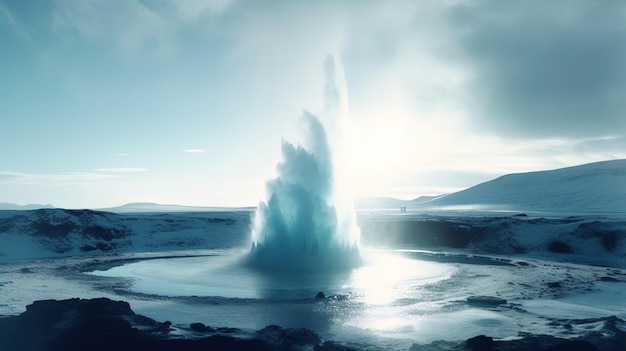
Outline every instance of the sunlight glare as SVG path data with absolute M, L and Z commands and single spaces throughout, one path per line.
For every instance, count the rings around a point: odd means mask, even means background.
M 353 286 L 358 291 L 363 294 L 364 302 L 371 305 L 381 305 L 388 304 L 398 299 L 402 298 L 407 289 L 415 287 L 439 280 L 449 278 L 453 271 L 447 266 L 436 265 L 428 262 L 410 259 L 394 254 L 382 252 L 366 252 L 365 258 L 367 263 L 353 272 L 349 285 Z

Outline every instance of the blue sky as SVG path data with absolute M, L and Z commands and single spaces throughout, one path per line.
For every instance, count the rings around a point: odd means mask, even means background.
M 281 138 L 299 143 L 299 122 L 303 108 L 320 117 L 331 133 L 338 124 L 324 107 L 325 60 L 332 54 L 345 97 L 344 136 L 336 140 L 348 154 L 349 180 L 356 195 L 386 195 L 406 198 L 434 194 L 467 187 L 506 173 L 555 168 L 595 161 L 626 157 L 626 98 L 626 47 L 620 44 L 625 33 L 626 6 L 620 2 L 560 1 L 264 1 L 73 0 L 43 1 L 0 0 L 0 202 L 45 203 L 71 208 L 98 208 L 140 201 L 194 205 L 237 206 L 255 205 L 264 194 L 264 181 L 273 176 L 280 157 Z

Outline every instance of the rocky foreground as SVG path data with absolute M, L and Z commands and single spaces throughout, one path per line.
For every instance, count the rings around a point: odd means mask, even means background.
M 319 350 L 358 350 L 364 346 L 345 345 L 322 339 L 315 332 L 305 329 L 282 328 L 278 326 L 269 326 L 252 333 L 245 333 L 235 328 L 215 328 L 199 323 L 192 323 L 184 330 L 171 328 L 171 322 L 158 322 L 150 318 L 133 313 L 128 302 L 100 298 L 94 299 L 47 300 L 34 302 L 20 315 L 0 319 L 0 350 L 56 351 L 65 350 L 152 350 Z M 602 318 L 602 328 L 593 330 L 581 337 L 574 339 L 566 339 L 545 335 L 520 335 L 519 339 L 508 341 L 495 341 L 488 336 L 480 335 L 462 342 L 435 342 L 425 345 L 413 344 L 412 351 L 459 350 L 556 350 L 600 350 L 605 351 L 626 350 L 626 332 L 622 329 L 626 322 L 616 317 Z

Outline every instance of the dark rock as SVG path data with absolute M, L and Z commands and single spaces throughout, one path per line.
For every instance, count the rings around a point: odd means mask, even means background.
M 466 340 L 465 344 L 470 350 L 475 351 L 484 351 L 495 350 L 493 338 L 484 335 L 480 335 Z
M 21 315 L 8 320 L 5 328 L 1 328 L 0 343 L 0 350 L 18 350 L 22 349 L 35 350 L 102 350 L 113 347 L 117 343 L 121 342 L 133 344 L 139 340 L 140 334 L 131 324 L 135 316 L 128 303 L 101 298 L 89 300 L 75 299 L 59 301 L 51 300 L 37 301 L 27 307 L 25 312 Z
M 322 341 L 320 337 L 316 333 L 311 330 L 303 328 L 289 328 L 284 331 L 283 337 L 286 343 L 296 345 L 316 345 Z
M 70 222 L 55 223 L 51 223 L 48 219 L 41 218 L 31 223 L 30 230 L 33 236 L 41 237 L 54 238 L 60 238 L 65 237 L 74 230 L 76 229 L 76 225 Z
M 236 220 L 231 218 L 208 218 L 205 220 L 209 223 L 216 224 L 214 223 L 219 223 L 227 225 L 232 225 L 236 224 Z
M 271 345 L 275 345 L 280 349 L 290 350 L 295 348 L 295 346 L 302 347 L 300 346 L 315 345 L 320 344 L 322 340 L 316 333 L 308 329 L 300 328 L 285 328 L 275 325 L 269 325 L 256 333 L 257 337 Z
M 141 315 L 134 315 L 133 318 L 133 322 L 137 324 L 138 325 L 150 327 L 156 327 L 159 323 L 152 319 L 148 317 Z
M 193 331 L 201 333 L 214 333 L 216 330 L 213 328 L 209 326 L 207 326 L 202 323 L 191 323 L 190 325 L 190 329 Z
M 173 330 L 171 327 L 172 323 L 169 321 L 164 321 L 166 322 L 159 323 L 153 328 L 149 331 L 151 332 L 156 333 L 166 334 Z
M 324 293 L 325 292 L 319 291 L 315 296 L 316 299 L 325 299 L 326 297 Z
M 91 245 L 84 245 L 79 249 L 83 252 L 89 252 L 93 251 L 97 249 L 95 246 Z
M 488 351 L 492 350 L 505 351 L 597 351 L 602 350 L 589 341 L 581 339 L 564 339 L 546 335 L 522 334 L 522 338 L 516 340 L 506 341 L 495 341 L 491 338 L 483 335 L 468 339 L 465 343 L 465 348 L 474 351 Z M 613 343 L 606 348 L 606 350 L 615 350 Z M 452 349 L 457 350 L 457 348 L 446 348 L 446 350 Z
M 561 286 L 563 285 L 559 282 L 558 281 L 554 282 L 549 282 L 545 284 L 550 288 L 555 289 L 563 287 Z
M 626 321 L 623 320 L 615 316 L 611 316 L 607 318 L 606 318 L 604 322 L 604 328 L 609 331 L 613 333 L 619 334 L 619 332 L 624 333 L 623 329 L 618 326 L 619 325 L 623 326 L 626 322 Z
M 218 327 L 220 328 L 216 328 L 215 331 L 220 333 L 227 334 L 231 334 L 240 332 L 241 330 L 237 328 L 227 327 Z
M 623 228 L 623 223 L 609 223 L 598 221 L 591 222 L 580 224 L 574 232 L 575 235 L 584 239 L 599 239 L 601 245 L 606 251 L 611 252 L 619 245 L 621 238 L 626 237 L 626 232 Z
M 318 345 L 315 345 L 313 349 L 315 351 L 354 351 L 359 350 L 359 349 L 344 345 L 331 341 L 327 341 L 322 344 Z
M 179 351 L 196 350 L 270 350 L 269 345 L 261 340 L 249 340 L 220 335 L 199 339 L 170 339 L 167 333 L 171 326 L 170 322 L 159 323 L 146 317 L 136 315 L 130 308 L 129 303 L 102 298 L 92 300 L 74 299 L 58 301 L 53 300 L 37 301 L 27 307 L 26 312 L 18 316 L 4 318 L 0 319 L 0 350 L 59 351 L 87 350 L 92 351 L 129 350 L 145 350 L 156 351 L 175 350 Z M 134 326 L 148 321 L 150 326 L 157 326 L 152 329 L 139 330 Z M 231 328 L 224 328 L 228 331 L 239 329 Z
M 83 237 L 87 238 L 103 240 L 109 242 L 115 239 L 123 238 L 129 235 L 130 231 L 126 229 L 113 228 L 109 228 L 100 226 L 91 225 L 81 228 L 81 230 Z
M 428 220 L 400 219 L 392 221 L 366 218 L 359 218 L 359 226 L 361 229 L 361 243 L 367 245 L 392 247 L 397 246 L 404 247 L 408 245 L 420 247 L 444 247 L 463 248 L 472 242 L 486 238 L 490 229 L 479 226 L 469 227 L 457 222 L 440 220 Z
M 556 240 L 549 243 L 547 248 L 550 252 L 559 253 L 566 253 L 564 254 L 573 253 L 574 251 L 572 247 L 567 244 L 561 241 L 557 240 Z
M 621 280 L 608 276 L 603 276 L 599 278 L 600 281 L 609 282 L 618 282 Z
M 600 242 L 603 247 L 606 251 L 613 251 L 618 245 L 620 238 L 624 237 L 626 236 L 624 232 L 620 231 L 614 231 L 612 232 L 605 233 L 600 237 Z
M 89 252 L 97 250 L 99 250 L 103 252 L 107 252 L 119 248 L 119 245 L 115 243 L 106 243 L 100 242 L 93 245 L 84 245 L 79 248 L 83 252 Z
M 587 341 L 583 340 L 573 340 L 569 341 L 566 341 L 560 344 L 554 346 L 547 349 L 549 351 L 601 351 L 596 347 Z
M 249 339 L 220 334 L 197 338 L 177 338 L 156 330 L 169 330 L 171 322 L 158 323 L 146 317 L 136 315 L 127 303 L 102 298 L 90 300 L 74 299 L 58 301 L 50 300 L 36 302 L 28 306 L 25 312 L 18 316 L 0 318 L 0 350 L 59 351 L 87 350 L 92 351 L 129 350 L 176 351 L 221 350 L 262 351 L 279 350 L 351 351 L 370 348 L 364 344 L 353 346 L 322 340 L 316 333 L 308 329 L 286 328 L 273 325 L 259 331 Z M 566 339 L 548 335 L 520 334 L 519 339 L 504 341 L 495 341 L 489 336 L 481 335 L 459 343 L 449 341 L 413 346 L 412 351 L 475 350 L 519 351 L 524 350 L 558 351 L 565 350 L 598 351 L 626 350 L 626 333 L 623 329 L 625 322 L 617 317 L 607 317 L 578 320 L 569 320 L 562 327 L 583 326 L 589 323 L 595 325 L 593 331 L 576 338 Z M 200 323 L 193 323 L 190 329 L 197 331 L 211 328 Z M 221 331 L 240 331 L 235 328 L 220 328 Z M 139 325 L 148 325 L 156 328 L 135 328 Z M 603 322 L 602 328 L 597 328 L 598 322 Z
M 490 296 L 469 296 L 466 301 L 468 305 L 482 307 L 494 307 L 508 303 L 507 300 L 501 298 Z
M 110 317 L 131 316 L 135 315 L 127 302 L 121 301 L 115 301 L 105 298 L 99 298 L 88 300 L 75 298 L 73 299 L 59 301 L 55 300 L 48 300 L 36 301 L 32 304 L 26 307 L 26 312 L 23 317 L 43 321 L 49 321 L 63 319 L 67 319 L 62 317 L 66 317 L 78 321 L 88 318 L 99 317 Z
M 512 245 L 512 249 L 514 253 L 519 254 L 523 254 L 528 252 L 528 248 L 524 247 L 520 245 Z

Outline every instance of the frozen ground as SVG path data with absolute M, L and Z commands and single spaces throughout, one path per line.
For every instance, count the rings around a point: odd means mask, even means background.
M 180 334 L 189 334 L 188 323 L 199 322 L 216 327 L 237 327 L 246 330 L 257 330 L 269 324 L 312 329 L 324 337 L 362 348 L 407 349 L 414 343 L 429 343 L 435 340 L 463 340 L 481 334 L 504 340 L 518 337 L 522 333 L 547 334 L 563 337 L 574 337 L 603 330 L 603 319 L 612 315 L 626 320 L 626 273 L 624 265 L 624 241 L 619 231 L 623 228 L 620 219 L 584 218 L 505 217 L 497 216 L 455 217 L 449 216 L 434 218 L 427 216 L 428 221 L 452 223 L 458 228 L 496 228 L 479 233 L 491 233 L 493 240 L 472 242 L 463 248 L 431 247 L 426 250 L 410 245 L 387 245 L 362 250 L 368 264 L 352 272 L 320 276 L 283 277 L 279 276 L 264 276 L 237 265 L 237 259 L 245 249 L 228 244 L 223 232 L 198 234 L 199 230 L 186 229 L 195 242 L 210 242 L 213 235 L 223 248 L 205 250 L 191 245 L 176 251 L 181 246 L 139 246 L 153 248 L 152 252 L 134 252 L 128 247 L 113 253 L 82 253 L 78 256 L 5 260 L 0 266 L 0 315 L 14 315 L 23 312 L 26 306 L 36 300 L 103 297 L 128 301 L 136 312 L 162 321 L 171 320 Z M 426 220 L 423 216 L 377 215 L 367 218 L 388 224 L 409 220 Z M 548 250 L 545 245 L 557 239 L 561 240 L 576 252 L 560 253 Z M 225 227 L 230 233 L 246 232 L 246 221 Z M 608 232 L 619 237 L 607 247 L 602 246 L 602 234 Z M 221 221 L 202 222 L 195 213 L 194 219 L 215 230 Z M 524 246 L 526 251 L 516 253 L 508 250 L 505 245 Z M 312 298 L 320 290 L 328 296 L 325 300 Z M 502 247 L 500 253 L 494 253 L 494 246 Z M 176 218 L 166 217 L 171 225 Z M 238 243 L 241 239 L 235 238 L 230 243 Z

